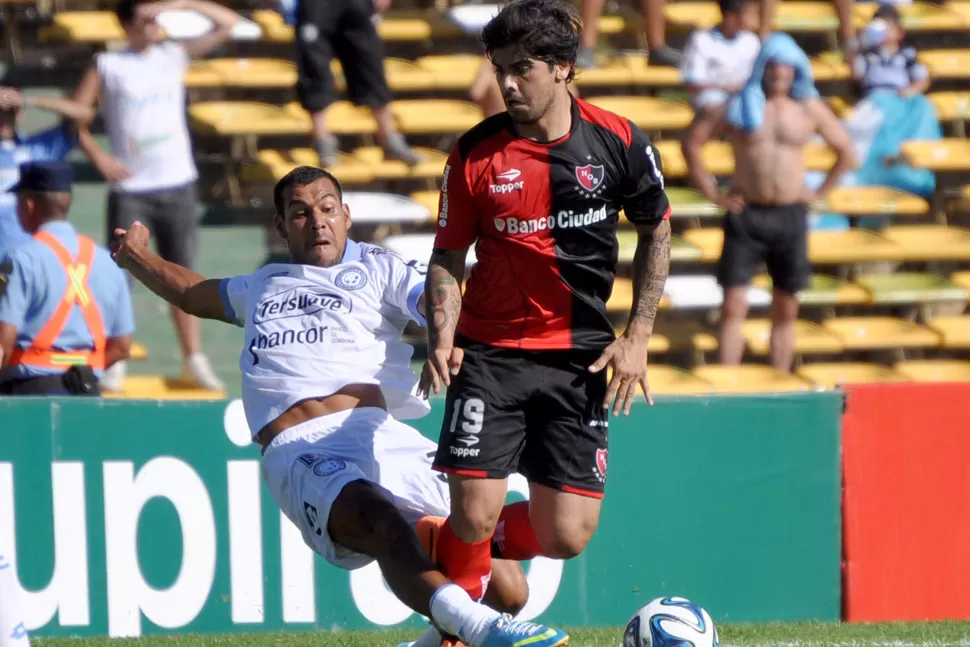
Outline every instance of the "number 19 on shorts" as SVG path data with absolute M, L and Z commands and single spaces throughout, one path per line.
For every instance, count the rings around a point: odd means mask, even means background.
M 449 430 L 455 440 L 450 447 L 450 454 L 457 457 L 477 457 L 481 450 L 475 446 L 480 442 L 479 435 L 483 426 L 485 406 L 483 400 L 479 398 L 469 398 L 465 399 L 457 398 L 453 403 L 451 420 Z

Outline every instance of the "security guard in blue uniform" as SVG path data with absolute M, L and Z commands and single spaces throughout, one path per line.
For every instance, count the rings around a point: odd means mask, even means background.
M 8 251 L 1 268 L 5 277 L 0 298 L 0 395 L 100 395 L 98 380 L 104 369 L 128 357 L 134 325 L 129 293 L 123 273 L 105 249 L 95 246 L 91 239 L 78 233 L 66 219 L 71 205 L 72 169 L 64 162 L 40 162 L 21 165 L 19 182 L 10 190 L 17 193 L 17 215 L 23 227 L 33 238 Z

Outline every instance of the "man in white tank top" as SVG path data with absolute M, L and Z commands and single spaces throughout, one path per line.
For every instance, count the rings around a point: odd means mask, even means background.
M 94 106 L 100 101 L 112 152 L 102 150 L 85 127 L 79 133 L 79 144 L 110 185 L 107 222 L 108 239 L 115 228 L 127 228 L 136 220 L 149 223 L 156 237 L 159 251 L 165 259 L 190 268 L 195 261 L 197 241 L 197 205 L 195 183 L 198 178 L 186 118 L 186 98 L 184 75 L 192 58 L 201 58 L 226 42 L 240 18 L 233 10 L 205 0 L 175 0 L 168 2 L 149 2 L 145 0 L 118 0 L 116 14 L 126 33 L 126 49 L 98 54 L 75 92 L 74 99 L 85 106 Z M 184 377 L 207 389 L 220 390 L 224 387 L 201 350 L 200 322 L 177 308 L 171 309 L 184 360 Z M 179 43 L 165 42 L 156 18 L 161 12 L 190 9 L 210 19 L 215 26 L 210 32 L 194 40 Z M 104 379 L 109 385 L 123 378 L 123 367 Z
M 479 577 L 476 564 L 461 566 L 461 572 L 442 573 L 432 559 L 448 549 L 441 532 L 429 537 L 423 549 L 413 527 L 431 516 L 444 517 L 450 512 L 448 485 L 430 467 L 436 444 L 396 419 L 426 415 L 429 404 L 415 395 L 417 379 L 410 367 L 412 349 L 399 338 L 409 320 L 424 325 L 424 264 L 407 262 L 384 248 L 347 239 L 351 218 L 336 177 L 320 169 L 302 166 L 284 177 L 274 189 L 275 229 L 287 243 L 293 263 L 272 263 L 248 275 L 210 280 L 149 252 L 147 229 L 139 223 L 117 233 L 116 260 L 157 295 L 197 316 L 232 323 L 245 329 L 241 362 L 244 408 L 254 441 L 263 447 L 262 472 L 271 495 L 302 534 L 306 543 L 333 565 L 350 570 L 377 561 L 391 589 L 404 603 L 432 620 L 442 633 L 475 647 L 561 647 L 569 637 L 557 629 L 510 619 L 493 608 L 516 612 L 525 604 L 524 576 L 516 563 L 496 561 L 486 606 L 472 601 L 481 597 L 489 576 Z M 441 643 L 441 635 L 433 628 L 421 640 L 421 646 Z

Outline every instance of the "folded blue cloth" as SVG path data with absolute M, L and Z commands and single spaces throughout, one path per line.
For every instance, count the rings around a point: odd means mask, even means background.
M 770 62 L 778 62 L 795 67 L 795 76 L 791 90 L 792 99 L 803 100 L 816 98 L 820 95 L 814 85 L 811 62 L 804 52 L 787 33 L 773 33 L 764 43 L 755 61 L 752 73 L 741 92 L 733 97 L 728 105 L 727 118 L 730 124 L 737 128 L 747 131 L 756 130 L 762 126 L 764 121 L 766 99 L 762 85 L 766 65 Z

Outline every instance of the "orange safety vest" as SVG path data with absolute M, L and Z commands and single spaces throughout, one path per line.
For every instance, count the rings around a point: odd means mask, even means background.
M 90 238 L 78 234 L 78 256 L 73 260 L 67 249 L 51 234 L 40 230 L 33 238 L 48 247 L 58 259 L 68 279 L 67 286 L 53 314 L 26 349 L 16 348 L 11 354 L 10 365 L 25 365 L 53 369 L 65 369 L 72 365 L 88 365 L 95 369 L 104 369 L 106 337 L 101 312 L 88 287 L 88 279 L 94 258 L 95 246 Z M 88 329 L 94 340 L 94 350 L 62 351 L 54 349 L 54 343 L 61 334 L 75 305 L 79 306 Z

